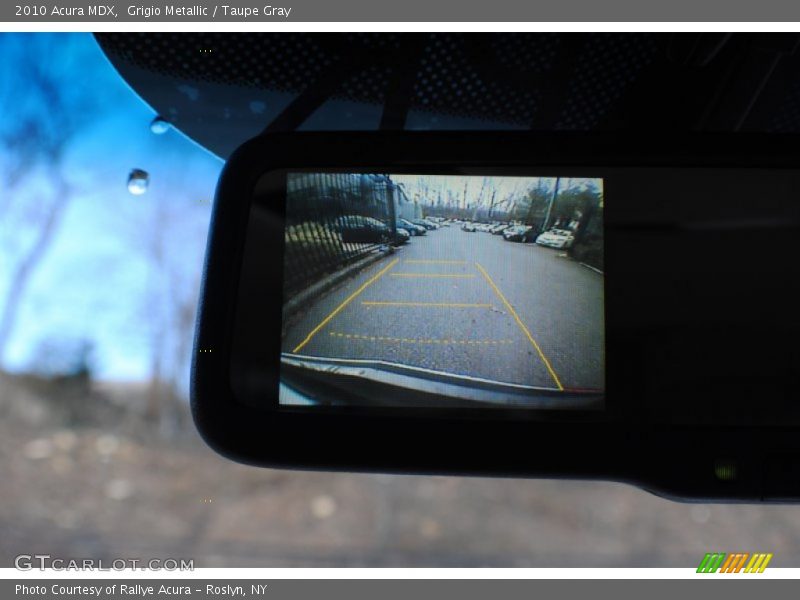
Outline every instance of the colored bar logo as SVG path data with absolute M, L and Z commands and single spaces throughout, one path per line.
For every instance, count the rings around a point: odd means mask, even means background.
M 707 553 L 702 560 L 696 571 L 698 573 L 763 573 L 773 556 L 773 553 L 733 553 L 729 554 L 723 553 Z

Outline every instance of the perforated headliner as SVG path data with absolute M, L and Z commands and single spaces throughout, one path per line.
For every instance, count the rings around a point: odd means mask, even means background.
M 383 128 L 454 129 L 515 128 L 588 130 L 595 129 L 690 129 L 800 131 L 800 64 L 795 54 L 797 35 L 713 34 L 411 34 L 373 33 L 331 34 L 279 34 L 149 33 L 145 34 L 96 34 L 100 45 L 124 78 L 154 109 L 195 140 L 223 157 L 240 143 L 267 127 L 274 129 L 370 129 Z

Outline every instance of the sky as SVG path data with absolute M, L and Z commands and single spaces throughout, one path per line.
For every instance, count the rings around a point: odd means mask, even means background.
M 540 184 L 544 190 L 553 191 L 556 181 L 556 177 L 487 176 L 392 174 L 392 180 L 404 186 L 410 198 L 414 198 L 418 193 L 422 198 L 426 195 L 436 197 L 440 192 L 444 202 L 449 196 L 460 201 L 466 192 L 467 203 L 472 205 L 476 202 L 483 207 L 489 207 L 492 196 L 496 192 L 496 202 L 507 200 L 509 204 L 515 200 L 520 200 L 526 196 L 528 191 L 537 188 Z M 561 179 L 559 187 L 561 191 L 568 189 L 594 189 L 602 193 L 603 183 L 602 179 L 569 177 Z
M 0 103 L 5 107 L 0 117 L 0 162 L 6 178 L 19 171 L 13 162 L 25 140 L 11 137 L 17 125 L 32 114 L 41 116 L 37 123 L 67 129 L 54 113 L 60 105 L 42 98 L 27 71 L 35 64 L 63 90 L 70 90 L 70 101 L 64 103 L 81 124 L 66 144 L 64 158 L 59 165 L 42 164 L 23 177 L 0 202 L 0 309 L 6 301 L 12 272 L 33 237 L 26 215 L 34 213 L 48 201 L 63 199 L 53 194 L 54 171 L 69 182 L 72 190 L 54 237 L 25 289 L 13 334 L 0 360 L 4 369 L 18 371 L 29 369 L 41 345 L 52 339 L 89 340 L 93 343 L 96 374 L 100 379 L 139 380 L 149 377 L 152 349 L 166 317 L 157 309 L 172 298 L 193 296 L 202 263 L 213 194 L 222 161 L 175 130 L 156 136 L 149 127 L 156 113 L 131 90 L 107 60 L 90 33 L 0 34 Z M 149 190 L 139 197 L 128 192 L 127 177 L 132 168 L 141 168 L 150 174 Z M 162 247 L 162 264 L 153 266 L 156 247 Z

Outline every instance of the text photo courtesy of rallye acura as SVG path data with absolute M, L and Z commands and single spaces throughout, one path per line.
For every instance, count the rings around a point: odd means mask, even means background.
M 109 582 L 104 584 L 94 584 L 90 585 L 61 583 L 49 584 L 15 584 L 15 593 L 16 597 L 43 597 L 49 595 L 56 597 L 93 597 L 100 598 L 114 596 L 146 598 L 180 596 L 190 597 L 194 593 L 203 593 L 212 597 L 262 597 L 267 594 L 268 584 L 235 585 L 227 584 L 201 584 L 183 585 L 174 583 L 150 584 L 133 584 Z

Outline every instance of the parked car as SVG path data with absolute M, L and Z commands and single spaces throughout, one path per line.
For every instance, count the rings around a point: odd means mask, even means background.
M 421 235 L 426 235 L 427 229 L 421 225 L 417 225 L 407 220 L 402 218 L 398 218 L 396 222 L 396 227 L 404 229 L 412 236 Z
M 494 235 L 498 235 L 502 234 L 505 230 L 511 227 L 510 225 L 506 224 L 497 224 L 490 229 L 490 233 Z
M 411 234 L 407 229 L 398 227 L 396 229 L 396 234 L 394 238 L 391 242 L 393 246 L 399 246 L 406 243 L 410 240 Z
M 438 225 L 432 222 L 425 219 L 416 219 L 411 222 L 416 225 L 421 226 L 428 230 L 433 230 L 438 228 Z
M 510 227 L 503 232 L 503 237 L 505 241 L 509 241 L 526 243 L 532 241 L 535 235 L 533 228 L 529 226 L 520 225 L 518 226 Z
M 389 241 L 391 234 L 390 228 L 382 222 L 373 218 L 360 215 L 345 215 L 337 218 L 334 224 L 335 229 L 340 233 L 342 242 L 349 243 L 385 243 Z
M 461 228 L 463 230 L 461 231 L 470 232 L 475 232 L 476 230 L 476 226 L 474 223 L 468 222 L 464 222 Z
M 572 232 L 567 230 L 553 229 L 543 233 L 536 238 L 536 244 L 553 248 L 566 249 L 570 248 L 574 241 L 574 236 Z

